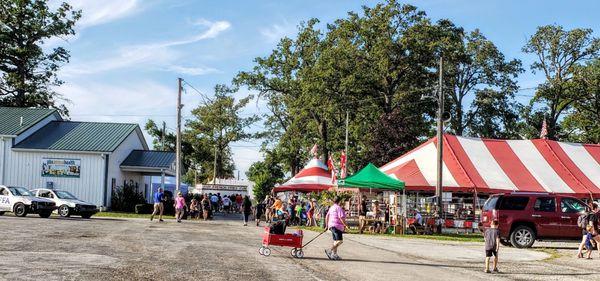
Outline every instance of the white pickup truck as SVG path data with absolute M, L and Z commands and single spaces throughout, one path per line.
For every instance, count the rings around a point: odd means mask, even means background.
M 0 215 L 2 215 L 6 212 L 12 212 L 16 215 L 14 216 L 23 217 L 30 213 L 35 213 L 44 218 L 50 217 L 51 213 L 57 208 L 54 202 L 43 198 L 38 198 L 32 195 L 26 188 L 0 185 Z

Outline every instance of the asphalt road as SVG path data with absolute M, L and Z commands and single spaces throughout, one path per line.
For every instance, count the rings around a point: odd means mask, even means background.
M 373 236 L 345 235 L 345 242 L 340 249 L 341 261 L 329 261 L 322 250 L 331 243 L 331 235 L 327 232 L 306 248 L 304 259 L 291 258 L 288 248 L 272 247 L 272 255 L 266 258 L 258 254 L 263 229 L 252 226 L 244 227 L 236 217 L 224 218 L 209 222 L 185 221 L 179 224 L 172 219 L 161 223 L 138 219 L 106 219 L 102 218 L 87 220 L 75 218 L 66 219 L 58 218 L 43 219 L 33 216 L 22 218 L 2 216 L 0 222 L 0 280 L 184 280 L 288 280 L 300 278 L 304 280 L 498 280 L 599 280 L 600 257 L 595 253 L 596 260 L 579 260 L 574 257 L 576 243 L 536 243 L 550 248 L 543 251 L 501 248 L 500 274 L 486 274 L 482 272 L 482 243 L 447 242 Z M 305 241 L 315 236 L 315 232 L 305 232 Z

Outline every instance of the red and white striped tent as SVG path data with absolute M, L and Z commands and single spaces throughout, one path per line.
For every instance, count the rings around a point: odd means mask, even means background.
M 323 162 L 316 158 L 314 158 L 308 162 L 308 163 L 302 170 L 289 180 L 280 186 L 274 188 L 274 192 L 292 191 L 307 192 L 314 192 L 328 190 L 333 187 L 331 172 L 330 174 L 327 167 Z
M 542 139 L 528 140 L 502 140 L 460 137 L 451 135 L 444 135 L 443 156 L 443 184 L 445 191 L 493 193 L 511 191 L 544 192 L 571 194 L 579 197 L 600 196 L 600 145 L 559 142 Z M 437 138 L 433 138 L 380 168 L 384 172 L 405 182 L 407 190 L 434 191 L 436 183 L 436 168 Z

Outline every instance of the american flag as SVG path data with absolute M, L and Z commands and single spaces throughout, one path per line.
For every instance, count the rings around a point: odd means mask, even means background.
M 345 151 L 342 151 L 340 158 L 340 170 L 341 168 L 340 177 L 341 179 L 345 179 L 347 175 L 347 164 L 346 166 L 347 160 L 347 156 Z
M 310 152 L 311 156 L 312 154 L 314 158 L 318 158 L 318 147 L 316 143 L 315 143 L 313 147 L 311 148 Z
M 331 155 L 330 155 L 328 160 L 327 163 L 328 168 L 331 172 L 332 182 L 332 184 L 335 184 L 337 181 L 337 169 L 335 166 L 335 164 Z
M 545 117 L 542 124 L 542 126 L 540 134 L 540 139 L 547 139 L 548 132 L 547 127 L 547 123 Z

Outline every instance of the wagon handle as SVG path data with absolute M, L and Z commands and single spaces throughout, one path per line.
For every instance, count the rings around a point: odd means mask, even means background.
M 320 233 L 312 239 L 302 246 L 303 249 L 305 247 L 317 238 L 326 232 L 328 231 L 326 230 L 324 230 L 324 231 Z

